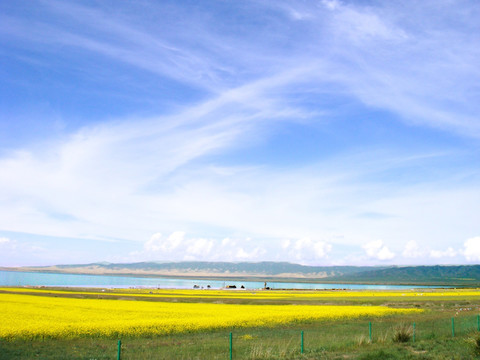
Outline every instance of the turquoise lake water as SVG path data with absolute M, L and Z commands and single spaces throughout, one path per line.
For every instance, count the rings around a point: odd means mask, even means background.
M 209 284 L 211 288 L 216 289 L 224 287 L 228 285 L 236 285 L 239 289 L 242 285 L 247 289 L 258 289 L 264 287 L 264 282 L 252 281 L 220 280 L 202 280 L 192 279 L 135 277 L 117 276 L 93 275 L 63 274 L 28 272 L 0 271 L 0 286 L 51 286 L 84 287 L 125 288 L 139 288 L 143 287 L 152 288 L 163 288 L 192 289 L 195 285 L 206 288 Z M 404 289 L 418 288 L 420 286 L 385 285 L 341 284 L 304 283 L 302 282 L 272 282 L 268 281 L 267 286 L 274 289 L 374 289 L 381 290 Z M 429 287 L 427 286 L 421 286 L 423 288 Z

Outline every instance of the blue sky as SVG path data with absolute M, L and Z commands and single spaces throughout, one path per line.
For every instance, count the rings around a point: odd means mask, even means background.
M 480 262 L 480 49 L 480 5 L 475 1 L 207 1 L 46 1 L 2 2 L 0 11 L 0 266 L 63 264 L 67 263 L 200 260 L 207 261 L 287 261 L 315 265 L 422 264 L 459 264 Z

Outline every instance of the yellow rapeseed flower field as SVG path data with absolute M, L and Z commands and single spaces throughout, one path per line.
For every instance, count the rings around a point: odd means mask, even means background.
M 396 309 L 378 306 L 324 306 L 302 305 L 257 305 L 155 302 L 101 299 L 81 299 L 23 294 L 12 294 L 0 293 L 0 338 L 7 339 L 26 338 L 68 338 L 88 336 L 99 337 L 144 336 L 215 329 L 260 326 L 275 326 L 295 322 L 305 322 L 314 320 L 356 318 L 366 316 L 373 317 L 404 313 L 421 312 L 417 309 Z
M 390 290 L 386 291 L 354 290 L 288 291 L 277 290 L 273 291 L 269 291 L 235 290 L 231 291 L 219 290 L 190 290 L 168 289 L 115 289 L 102 292 L 98 290 L 94 291 L 80 291 L 73 289 L 69 291 L 65 290 L 58 290 L 35 288 L 0 288 L 0 291 L 22 293 L 41 293 L 65 295 L 72 294 L 96 295 L 100 294 L 103 296 L 119 296 L 126 297 L 130 296 L 138 298 L 145 297 L 185 298 L 204 299 L 220 298 L 233 299 L 283 300 L 304 299 L 311 299 L 309 300 L 332 298 L 388 298 L 392 297 L 409 298 L 429 298 L 478 297 L 480 300 L 480 290 L 476 289 L 432 289 L 412 290 Z

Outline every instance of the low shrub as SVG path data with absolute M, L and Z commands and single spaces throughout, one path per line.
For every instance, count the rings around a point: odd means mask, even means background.
M 392 340 L 397 343 L 405 343 L 410 341 L 413 335 L 413 327 L 407 324 L 400 324 L 394 329 L 393 336 Z
M 478 336 L 475 336 L 474 341 L 474 352 L 478 355 L 480 355 L 480 335 L 476 335 Z

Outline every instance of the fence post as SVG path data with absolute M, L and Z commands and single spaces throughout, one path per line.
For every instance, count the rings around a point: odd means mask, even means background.
M 455 330 L 454 319 L 453 316 L 451 320 L 452 326 L 452 337 L 455 337 Z
M 121 358 L 121 340 L 118 340 L 118 349 L 117 356 L 117 360 L 120 360 Z
M 413 342 L 415 342 L 416 338 L 416 332 L 415 334 L 416 330 L 416 325 L 414 321 L 413 326 Z
M 304 351 L 304 332 L 302 329 L 301 334 L 301 352 L 303 355 Z
M 233 338 L 232 333 L 231 331 L 229 336 L 230 348 L 230 360 L 234 359 L 233 358 Z
M 371 343 L 372 341 L 372 324 L 373 323 L 369 322 L 369 337 Z

